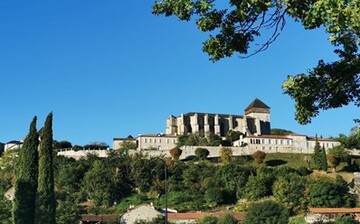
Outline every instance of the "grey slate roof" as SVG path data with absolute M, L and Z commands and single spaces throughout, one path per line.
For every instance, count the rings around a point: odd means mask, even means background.
M 253 108 L 261 108 L 270 109 L 270 107 L 268 106 L 260 100 L 257 98 L 244 110 L 246 111 Z

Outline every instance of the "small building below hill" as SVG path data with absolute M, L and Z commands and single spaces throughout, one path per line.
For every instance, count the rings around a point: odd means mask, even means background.
M 22 146 L 23 142 L 21 141 L 14 140 L 12 141 L 7 142 L 4 146 L 4 152 L 8 151 L 9 150 L 16 149 L 20 149 Z
M 322 221 L 326 223 L 330 221 L 334 221 L 338 216 L 350 216 L 354 217 L 357 221 L 360 221 L 360 208 L 309 208 L 309 209 L 305 217 L 305 220 L 307 224 L 313 224 L 317 222 L 318 221 Z
M 213 212 L 215 213 L 209 212 L 197 212 L 195 213 L 168 213 L 168 220 L 174 223 L 179 223 L 183 224 L 188 223 L 194 223 L 198 220 L 208 216 L 213 217 L 223 217 L 228 214 L 229 214 L 234 217 L 234 218 L 240 222 L 244 219 L 245 215 L 245 213 L 241 212 L 233 212 L 229 213 L 221 212 Z
M 153 206 L 149 205 L 142 205 L 130 209 L 124 214 L 122 215 L 120 224 L 133 224 L 137 221 L 143 220 L 144 221 L 150 221 L 155 218 L 159 216 L 162 216 L 163 214 L 155 209 Z

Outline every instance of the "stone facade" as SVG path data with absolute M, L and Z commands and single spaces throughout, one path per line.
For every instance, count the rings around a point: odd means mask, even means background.
M 316 138 L 294 133 L 285 136 L 275 135 L 270 135 L 270 107 L 258 99 L 255 99 L 245 110 L 244 115 L 221 114 L 209 113 L 194 113 L 194 112 L 183 114 L 177 117 L 171 115 L 166 121 L 166 134 L 160 134 L 140 135 L 135 138 L 131 137 L 125 138 L 114 138 L 114 149 L 119 148 L 123 142 L 134 142 L 137 146 L 137 150 L 146 150 L 150 156 L 157 156 L 161 155 L 170 156 L 169 150 L 175 147 L 178 140 L 178 136 L 193 133 L 205 134 L 210 132 L 218 135 L 224 138 L 226 134 L 229 130 L 238 131 L 242 133 L 239 140 L 234 142 L 232 147 L 233 155 L 249 155 L 258 150 L 268 153 L 299 153 L 308 154 L 313 153 L 316 140 L 327 150 L 341 144 L 333 139 Z M 195 149 L 200 146 L 194 147 L 185 146 L 180 148 L 184 151 L 181 158 L 194 155 Z M 202 146 L 210 151 L 209 157 L 218 157 L 222 146 L 210 147 Z
M 23 143 L 23 141 L 18 141 L 15 140 L 7 142 L 4 146 L 4 150 L 5 152 L 9 150 L 16 149 L 20 149 L 22 147 Z
M 163 214 L 156 210 L 153 206 L 149 205 L 144 205 L 133 208 L 132 208 L 124 214 L 121 218 L 121 224 L 133 224 L 137 222 L 144 221 L 150 221 L 155 218 L 159 216 L 163 216 Z
M 134 138 L 114 138 L 113 141 L 113 148 L 115 149 L 119 149 L 124 142 L 131 142 L 136 143 L 138 151 L 139 150 L 144 150 L 148 149 L 155 150 L 169 150 L 175 147 L 178 140 L 176 135 L 167 135 L 160 133 L 158 134 L 153 134 L 139 135 L 138 137 Z
M 171 135 L 182 135 L 192 133 L 198 133 L 202 134 L 211 133 L 224 137 L 229 130 L 238 131 L 248 135 L 252 134 L 255 135 L 270 134 L 270 108 L 259 99 L 255 99 L 245 110 L 245 115 L 222 114 L 210 113 L 203 113 L 191 112 L 183 114 L 177 117 L 170 115 L 166 122 L 166 134 Z

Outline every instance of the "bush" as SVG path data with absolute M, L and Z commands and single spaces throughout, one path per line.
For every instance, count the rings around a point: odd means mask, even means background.
M 266 156 L 266 153 L 262 151 L 258 150 L 259 151 L 254 152 L 252 156 L 254 160 L 255 163 L 258 164 L 262 163 Z
M 195 154 L 198 158 L 203 159 L 204 159 L 209 155 L 209 151 L 207 149 L 203 148 L 198 148 L 195 150 Z
M 179 160 L 180 155 L 181 157 L 182 151 L 179 147 L 176 147 L 170 150 L 171 157 L 172 156 L 175 160 Z
M 232 149 L 228 147 L 222 147 L 220 151 L 220 157 L 222 162 L 225 163 L 226 163 L 230 162 L 233 154 Z
M 260 223 L 273 224 L 288 224 L 289 214 L 286 208 L 280 204 L 270 200 L 266 201 L 262 202 L 256 203 L 249 207 L 249 208 L 242 223 L 245 224 L 256 224 Z

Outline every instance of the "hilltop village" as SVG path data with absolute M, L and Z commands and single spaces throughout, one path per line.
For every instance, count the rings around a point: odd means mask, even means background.
M 56 214 L 57 223 L 119 223 L 123 224 L 194 223 L 202 224 L 215 223 L 245 224 L 262 223 L 250 220 L 263 216 L 255 212 L 261 211 L 271 219 L 279 219 L 275 223 L 314 224 L 323 220 L 332 221 L 344 218 L 354 221 L 360 220 L 360 209 L 356 208 L 360 195 L 360 165 L 358 145 L 359 141 L 355 140 L 356 145 L 349 146 L 335 139 L 308 136 L 284 130 L 275 134 L 270 121 L 270 107 L 260 100 L 255 98 L 245 109 L 243 115 L 196 112 L 188 112 L 178 116 L 170 115 L 166 120 L 166 132 L 113 139 L 113 149 L 91 145 L 83 147 L 73 146 L 69 143 L 61 146 L 49 147 L 58 153 L 54 158 L 54 174 L 57 205 Z M 3 182 L 0 186 L 0 193 L 6 197 L 0 199 L 0 211 L 4 214 L 0 221 L 6 220 L 6 224 L 11 218 L 11 202 L 14 198 L 14 185 L 13 181 L 19 152 L 25 147 L 22 141 L 11 141 L 4 145 L 5 152 L 0 158 L 0 177 Z
M 166 120 L 166 133 L 140 135 L 136 137 L 118 138 L 113 138 L 113 148 L 118 150 L 124 142 L 130 142 L 136 144 L 136 150 L 141 151 L 145 150 L 151 155 L 164 155 L 169 156 L 169 150 L 177 146 L 179 136 L 185 136 L 191 134 L 198 134 L 204 136 L 214 135 L 219 136 L 222 140 L 226 140 L 226 135 L 230 132 L 235 132 L 240 133 L 239 138 L 226 145 L 208 146 L 210 157 L 218 157 L 221 147 L 226 146 L 231 147 L 233 151 L 233 155 L 250 155 L 258 150 L 268 153 L 299 153 L 308 154 L 313 152 L 316 141 L 320 142 L 320 146 L 327 150 L 341 144 L 337 140 L 315 137 L 310 137 L 305 135 L 294 133 L 289 133 L 285 135 L 271 135 L 270 107 L 260 100 L 255 98 L 244 111 L 244 115 L 207 113 L 189 112 L 178 116 L 170 115 Z M 183 151 L 182 159 L 188 156 L 195 155 L 195 151 L 199 146 L 184 146 L 180 147 Z
M 246 155 L 250 155 L 259 150 L 269 153 L 295 153 L 308 154 L 313 153 L 314 147 L 317 142 L 327 150 L 341 144 L 337 140 L 333 139 L 310 136 L 290 132 L 286 134 L 278 135 L 271 134 L 270 107 L 260 100 L 256 98 L 244 109 L 244 115 L 230 114 L 224 114 L 197 112 L 190 112 L 182 114 L 179 116 L 170 115 L 166 120 L 166 133 L 142 134 L 135 137 L 130 135 L 125 138 L 118 137 L 113 139 L 113 149 L 118 149 L 125 143 L 134 143 L 136 151 L 145 151 L 150 156 L 170 156 L 170 150 L 178 146 L 179 137 L 193 134 L 205 137 L 214 136 L 219 137 L 221 141 L 226 139 L 226 135 L 230 132 L 239 133 L 237 138 L 230 142 L 219 141 L 219 145 L 180 145 L 183 152 L 180 159 L 195 155 L 196 148 L 203 146 L 209 150 L 209 157 L 220 157 L 220 149 L 224 146 L 231 148 L 234 156 Z M 90 152 L 97 154 L 102 157 L 106 156 L 108 150 L 101 150 L 88 148 L 83 150 L 79 150 L 71 148 L 64 148 L 59 150 L 58 154 L 78 159 Z M 5 150 L 20 148 L 23 142 L 19 141 L 11 141 L 5 144 Z

